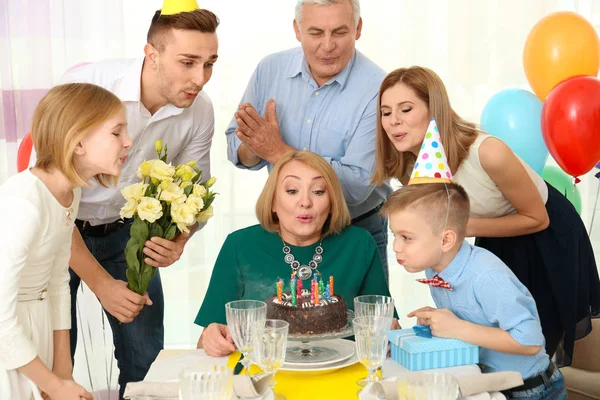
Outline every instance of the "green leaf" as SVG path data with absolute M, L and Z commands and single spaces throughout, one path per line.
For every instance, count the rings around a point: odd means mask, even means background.
M 192 193 L 193 189 L 193 185 L 189 185 L 191 186 L 187 186 L 184 190 L 184 194 L 187 196 L 188 196 Z
M 145 222 L 141 220 L 138 216 L 136 216 L 130 230 L 131 237 L 137 239 L 138 243 L 142 243 L 146 241 L 148 237 L 148 227 Z
M 158 224 L 160 223 L 152 223 L 151 225 L 150 223 L 149 236 L 150 238 L 154 237 L 158 237 L 162 238 L 164 233 L 163 228 Z
M 128 270 L 130 270 L 136 273 L 140 273 L 140 264 L 138 256 L 139 249 L 139 245 L 136 243 L 132 245 L 127 247 L 126 246 L 125 254 L 126 258 L 126 262 L 128 266 Z
M 175 236 L 177 232 L 177 228 L 176 224 L 171 224 L 166 231 L 164 238 L 167 240 L 172 240 Z
M 155 186 L 151 183 L 150 183 L 147 188 L 144 195 L 146 197 L 151 197 L 154 189 L 153 186 Z
M 138 278 L 138 275 L 134 272 L 132 270 L 128 269 L 126 272 L 126 276 L 128 280 L 128 288 L 133 291 L 141 295 L 142 295 L 146 292 L 145 291 L 140 293 L 140 286 Z

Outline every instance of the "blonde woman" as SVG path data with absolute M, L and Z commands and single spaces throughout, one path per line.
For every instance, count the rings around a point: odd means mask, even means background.
M 68 264 L 70 256 L 71 238 L 80 197 L 80 187 L 88 185 L 109 185 L 115 183 L 132 142 L 127 134 L 124 108 L 118 98 L 106 90 L 92 84 L 69 84 L 52 88 L 40 102 L 34 114 L 31 133 L 37 153 L 36 166 L 11 177 L 0 187 L 0 209 L 4 210 L 0 251 L 0 360 L 0 399 L 39 399 L 46 398 L 68 400 L 93 399 L 92 395 L 72 380 L 72 366 L 69 341 L 69 330 L 71 326 Z
M 256 212 L 259 224 L 242 229 L 230 234 L 223 245 L 216 262 L 205 298 L 195 320 L 195 324 L 206 327 L 198 341 L 198 348 L 202 348 L 211 356 L 224 356 L 236 349 L 226 326 L 225 303 L 236 300 L 266 300 L 273 292 L 273 288 L 278 278 L 291 276 L 291 266 L 284 261 L 284 244 L 301 264 L 308 265 L 311 260 L 315 261 L 315 254 L 322 254 L 322 260 L 318 262 L 318 269 L 325 277 L 335 276 L 335 292 L 345 298 L 348 306 L 353 309 L 352 299 L 358 295 L 369 294 L 390 296 L 376 243 L 367 230 L 350 225 L 350 217 L 339 180 L 330 164 L 322 157 L 312 152 L 293 150 L 283 155 L 271 172 L 256 205 Z
M 390 178 L 395 178 L 406 184 L 416 162 L 429 162 L 417 159 L 432 116 L 436 121 L 454 181 L 465 188 L 471 204 L 466 236 L 477 238 L 475 244 L 490 251 L 500 258 L 529 290 L 536 302 L 546 343 L 546 351 L 551 358 L 556 353 L 559 366 L 570 365 L 575 341 L 587 335 L 591 330 L 591 317 L 600 314 L 600 285 L 593 250 L 583 222 L 570 202 L 517 156 L 501 141 L 481 131 L 475 124 L 463 119 L 452 109 L 444 83 L 434 71 L 423 67 L 415 66 L 394 70 L 383 81 L 379 91 L 375 183 L 381 183 Z

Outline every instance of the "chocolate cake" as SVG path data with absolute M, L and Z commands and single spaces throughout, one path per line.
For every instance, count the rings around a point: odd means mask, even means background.
M 338 295 L 331 296 L 330 300 L 321 298 L 318 305 L 312 305 L 310 297 L 310 291 L 306 289 L 302 291 L 302 296 L 297 298 L 297 306 L 292 306 L 290 293 L 283 293 L 281 303 L 276 296 L 270 297 L 267 301 L 267 318 L 284 320 L 289 323 L 289 334 L 319 334 L 338 331 L 344 328 L 347 324 L 347 307 L 343 298 Z

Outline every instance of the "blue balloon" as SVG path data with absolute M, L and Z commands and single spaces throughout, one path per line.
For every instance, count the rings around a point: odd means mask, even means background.
M 541 175 L 548 156 L 548 151 L 544 142 L 541 129 L 541 116 L 543 104 L 533 93 L 520 89 L 505 89 L 494 95 L 487 103 L 481 115 L 481 126 L 484 131 L 499 138 L 509 146 L 513 151 L 539 174 Z

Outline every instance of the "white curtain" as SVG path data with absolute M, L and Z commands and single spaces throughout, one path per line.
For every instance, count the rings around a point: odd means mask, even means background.
M 507 87 L 528 88 L 522 65 L 522 51 L 528 32 L 539 19 L 553 11 L 566 10 L 576 11 L 595 23 L 600 22 L 600 2 L 596 0 L 422 0 L 418 2 L 406 0 L 362 0 L 363 36 L 356 44 L 359 49 L 388 71 L 402 66 L 423 65 L 434 69 L 445 82 L 455 109 L 464 117 L 479 122 L 479 116 L 486 102 L 493 94 Z M 214 102 L 217 122 L 212 154 L 212 170 L 218 181 L 216 190 L 220 193 L 215 202 L 216 216 L 189 243 L 181 260 L 171 267 L 161 270 L 165 295 L 165 345 L 170 348 L 194 347 L 200 331 L 192 322 L 204 296 L 214 261 L 227 234 L 237 229 L 256 223 L 253 206 L 266 178 L 266 171 L 252 172 L 237 170 L 227 160 L 224 132 L 258 61 L 267 54 L 298 45 L 292 29 L 295 1 L 267 0 L 199 0 L 200 6 L 214 11 L 222 21 L 218 33 L 220 42 L 219 57 L 213 77 L 205 89 Z M 141 56 L 149 23 L 154 11 L 162 6 L 162 0 L 0 0 L 0 85 L 2 100 L 0 107 L 0 183 L 15 171 L 16 145 L 28 128 L 36 97 L 57 82 L 63 71 L 76 63 L 111 58 Z M 115 387 L 116 366 L 105 357 L 111 350 L 110 329 L 102 330 L 103 322 L 98 304 L 88 290 L 79 298 L 86 344 L 79 340 L 75 376 L 81 383 L 98 390 Z M 426 285 L 414 285 L 414 278 L 395 264 L 390 242 L 389 250 L 391 287 L 403 325 L 410 326 L 415 322 L 404 317 L 410 310 L 432 303 Z M 579 186 L 583 199 L 583 219 L 589 224 L 599 181 L 589 173 Z M 600 252 L 600 229 L 596 226 L 591 235 Z M 23 103 L 23 92 L 34 90 L 34 100 Z M 105 391 L 97 398 L 109 398 Z

